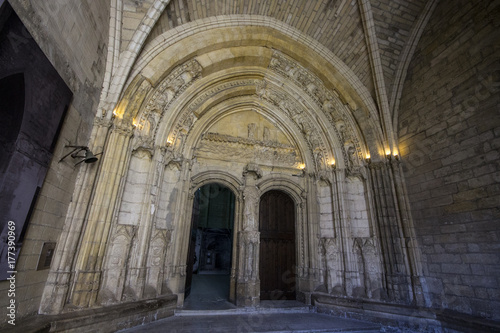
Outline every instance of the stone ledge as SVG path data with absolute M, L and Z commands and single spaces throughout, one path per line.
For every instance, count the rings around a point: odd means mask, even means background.
M 406 332 L 433 332 L 445 329 L 455 330 L 459 332 L 485 332 L 500 331 L 500 322 L 494 321 L 446 310 L 416 307 L 400 304 L 395 304 L 359 299 L 351 299 L 338 297 L 323 293 L 314 293 L 312 296 L 312 302 L 319 313 L 325 313 L 344 316 L 350 318 L 374 322 L 379 323 L 385 326 L 400 328 L 404 328 Z
M 12 333 L 57 332 L 113 332 L 151 322 L 174 315 L 174 311 L 177 305 L 177 295 L 166 295 L 158 298 L 138 301 L 103 307 L 63 313 L 58 315 L 38 315 L 28 318 L 22 318 L 16 319 L 16 325 L 14 326 L 8 324 L 0 326 L 0 332 L 7 331 Z

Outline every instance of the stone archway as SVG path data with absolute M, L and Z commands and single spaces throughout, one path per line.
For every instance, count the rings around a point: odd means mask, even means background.
M 194 309 L 211 308 L 218 302 L 231 299 L 230 290 L 230 280 L 233 261 L 235 206 L 235 194 L 228 188 L 216 182 L 212 182 L 199 187 L 194 193 L 191 226 L 188 239 L 189 247 L 186 262 L 186 278 L 184 295 L 187 300 L 184 305 Z
M 105 151 L 97 175 L 99 181 L 92 191 L 100 195 L 91 198 L 88 209 L 75 211 L 75 219 L 88 221 L 84 226 L 75 223 L 74 228 L 82 228 L 82 250 L 75 255 L 74 285 L 60 292 L 69 294 L 70 305 L 92 306 L 103 302 L 103 295 L 113 303 L 172 293 L 178 295 L 178 306 L 183 303 L 191 215 L 194 192 L 202 183 L 225 181 L 236 195 L 235 243 L 232 266 L 230 299 L 240 306 L 257 306 L 260 300 L 259 261 L 258 198 L 269 189 L 283 189 L 297 202 L 297 298 L 309 303 L 311 294 L 323 284 L 328 291 L 334 282 L 347 296 L 360 282 L 356 258 L 351 252 L 353 239 L 345 199 L 350 188 L 345 186 L 346 176 L 367 173 L 365 155 L 382 147 L 377 130 L 367 131 L 357 126 L 352 108 L 337 90 L 314 71 L 302 65 L 300 61 L 272 47 L 255 46 L 247 47 L 229 44 L 219 50 L 203 49 L 204 53 L 188 56 L 169 66 L 151 81 L 140 75 L 132 80 L 118 106 L 111 124 L 103 120 L 95 125 L 95 145 L 102 145 Z M 343 261 L 336 268 L 337 278 L 324 278 L 329 268 L 323 245 L 333 243 L 342 250 Z M 125 246 L 131 257 L 121 261 L 112 256 L 126 252 L 114 250 L 113 242 Z M 364 238 L 376 237 L 367 215 L 362 216 L 362 226 L 369 226 L 370 232 L 363 234 Z M 251 52 L 258 50 L 264 57 L 256 64 Z M 121 276 L 122 271 L 126 275 L 117 287 L 113 276 Z M 230 61 L 222 56 L 233 53 L 241 54 Z M 369 133 L 374 140 L 367 142 L 364 133 Z M 98 254 L 97 258 L 89 257 L 90 252 Z M 351 198 L 363 197 L 353 192 Z M 368 182 L 361 190 L 370 189 Z

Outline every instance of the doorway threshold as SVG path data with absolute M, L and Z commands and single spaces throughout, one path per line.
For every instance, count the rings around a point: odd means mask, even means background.
M 270 300 L 260 301 L 260 305 L 256 307 L 237 307 L 233 304 L 227 301 L 225 305 L 229 308 L 220 308 L 190 309 L 175 309 L 175 316 L 203 316 L 226 315 L 244 314 L 275 313 L 311 313 L 315 312 L 314 307 L 305 304 L 299 301 L 291 300 L 278 300 L 272 301 Z

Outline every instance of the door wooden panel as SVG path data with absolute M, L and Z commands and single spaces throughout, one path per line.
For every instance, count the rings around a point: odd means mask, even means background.
M 262 300 L 295 299 L 296 295 L 295 291 L 296 287 L 295 269 L 296 265 L 295 250 L 295 205 L 292 199 L 284 192 L 274 190 L 265 193 L 261 199 L 259 211 L 260 253 L 260 260 L 259 264 L 261 291 L 260 297 Z

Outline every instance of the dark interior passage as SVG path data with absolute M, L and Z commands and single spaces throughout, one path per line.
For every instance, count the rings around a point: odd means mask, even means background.
M 229 295 L 229 277 L 231 270 L 234 216 L 234 194 L 227 188 L 218 184 L 208 184 L 201 187 L 196 191 L 193 206 L 191 237 L 187 263 L 186 287 L 185 291 L 186 307 L 201 309 L 205 305 L 209 305 L 214 302 L 227 302 Z

